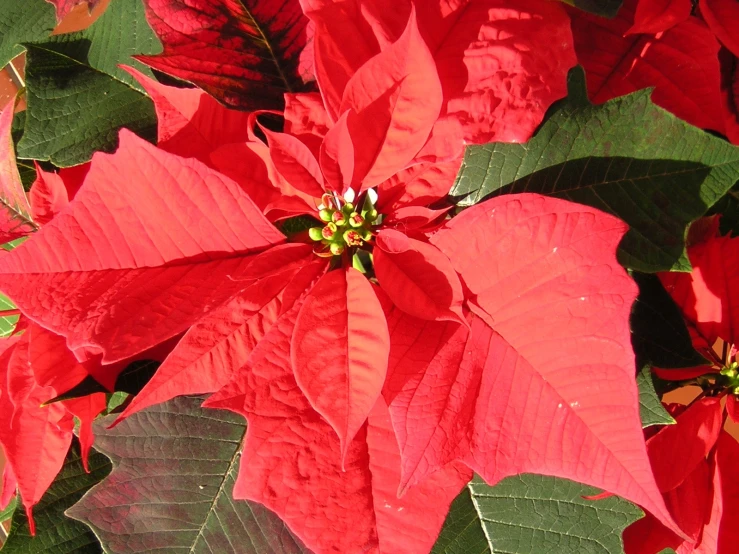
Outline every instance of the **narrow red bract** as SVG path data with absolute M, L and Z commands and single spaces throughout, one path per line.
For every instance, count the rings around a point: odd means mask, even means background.
M 344 270 L 332 271 L 321 278 L 307 295 L 297 317 L 291 341 L 291 363 L 297 383 L 315 410 L 325 418 L 334 429 L 340 440 L 343 460 L 353 438 L 365 422 L 380 394 L 385 379 L 390 342 L 383 310 L 370 283 L 359 271 L 349 267 Z

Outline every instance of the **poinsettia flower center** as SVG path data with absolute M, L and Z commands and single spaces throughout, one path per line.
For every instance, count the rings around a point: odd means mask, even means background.
M 314 227 L 309 229 L 309 237 L 317 243 L 316 253 L 321 256 L 334 256 L 343 254 L 348 248 L 360 248 L 370 241 L 373 235 L 373 229 L 379 222 L 379 214 L 374 208 L 374 203 L 369 195 L 365 195 L 360 209 L 353 203 L 354 195 L 351 191 L 343 197 L 335 193 L 327 193 L 323 195 L 322 200 L 318 213 L 318 218 L 325 223 L 323 227 Z

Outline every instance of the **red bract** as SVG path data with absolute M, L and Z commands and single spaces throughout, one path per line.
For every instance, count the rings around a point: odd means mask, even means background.
M 314 45 L 316 75 L 328 112 L 335 121 L 343 111 L 347 85 L 358 70 L 373 57 L 393 44 L 404 28 L 413 4 L 418 15 L 418 28 L 435 63 L 443 93 L 441 115 L 431 136 L 429 150 L 454 154 L 449 148 L 460 148 L 458 140 L 441 146 L 450 133 L 473 143 L 497 141 L 521 142 L 529 138 L 550 104 L 566 94 L 566 73 L 575 63 L 568 17 L 557 3 L 538 0 L 524 0 L 511 7 L 499 0 L 470 0 L 453 3 L 435 1 L 412 3 L 408 0 L 397 2 L 328 1 L 302 0 L 303 8 L 316 26 Z
M 713 236 L 688 248 L 688 255 L 693 269 L 691 273 L 661 273 L 660 278 L 665 287 L 675 301 L 681 308 L 685 317 L 711 345 L 719 338 L 731 344 L 739 344 L 739 293 L 736 287 L 739 282 L 739 238 Z
M 31 511 L 59 472 L 73 437 L 73 414 L 81 420 L 80 435 L 84 465 L 87 470 L 87 455 L 93 441 L 91 422 L 106 406 L 105 394 L 97 393 L 83 399 L 71 400 L 44 406 L 45 402 L 78 383 L 89 374 L 66 347 L 63 338 L 32 323 L 27 326 L 23 335 L 2 339 L 4 351 L 0 359 L 0 442 L 3 446 L 9 469 L 7 486 L 16 487 L 11 483 L 15 480 L 28 516 L 32 534 L 35 530 Z M 6 487 L 3 492 L 4 498 L 10 491 Z
M 720 398 L 700 398 L 689 407 L 672 405 L 667 407 L 676 417 L 677 424 L 664 427 L 646 441 L 652 465 L 668 507 L 681 527 L 690 536 L 689 540 L 682 539 L 664 527 L 649 515 L 628 527 L 623 535 L 626 554 L 655 554 L 666 548 L 672 548 L 679 554 L 728 554 L 735 551 L 737 517 L 733 506 L 739 492 L 732 476 L 739 458 L 739 445 L 734 438 L 721 428 L 723 423 Z
M 640 0 L 636 7 L 633 26 L 629 28 L 626 34 L 656 34 L 665 31 L 679 23 L 686 20 L 690 15 L 692 8 L 692 4 L 691 0 Z
M 304 2 L 318 28 L 315 43 L 317 71 L 322 94 L 287 94 L 284 133 L 269 129 L 264 112 L 234 116 L 197 92 L 173 90 L 136 75 L 153 96 L 160 119 L 160 149 L 123 130 L 116 153 L 95 155 L 83 185 L 70 203 L 26 243 L 0 259 L 0 286 L 39 329 L 64 336 L 75 362 L 94 364 L 102 382 L 115 374 L 116 364 L 183 333 L 182 339 L 122 417 L 177 395 L 214 392 L 207 405 L 241 413 L 250 421 L 235 496 L 261 501 L 282 517 L 310 548 L 320 552 L 425 552 L 431 547 L 450 503 L 474 469 L 491 483 L 524 470 L 572 478 L 636 501 L 672 530 L 679 533 L 653 479 L 641 433 L 628 321 L 637 288 L 617 262 L 615 252 L 627 226 L 599 210 L 537 195 L 504 196 L 482 203 L 451 219 L 444 199 L 453 182 L 464 140 L 526 140 L 551 102 L 564 94 L 565 73 L 574 62 L 567 16 L 558 3 L 525 0 L 516 11 L 496 0 L 471 0 L 451 10 L 442 2 L 383 10 L 353 2 Z M 355 33 L 345 56 L 333 57 L 346 30 Z M 168 14 L 176 3 L 149 1 Z
M 342 448 L 335 432 L 313 408 L 297 384 L 290 367 L 292 335 L 301 307 L 300 303 L 282 316 L 259 344 L 246 366 L 240 370 L 238 378 L 209 399 L 205 406 L 229 409 L 245 416 L 249 421 L 241 468 L 234 490 L 234 498 L 257 500 L 279 514 L 310 548 L 318 552 L 416 553 L 427 552 L 432 546 L 450 503 L 472 474 L 464 466 L 452 465 L 439 472 L 401 498 L 397 497 L 399 477 L 399 454 L 384 402 L 380 399 L 341 459 Z
M 279 108 L 282 104 L 282 93 L 304 89 L 304 82 L 312 80 L 310 52 L 304 49 L 310 38 L 309 23 L 301 11 L 298 0 L 275 1 L 201 0 L 145 0 L 147 20 L 164 45 L 164 53 L 153 56 L 136 56 L 139 60 L 156 69 L 194 83 L 227 105 L 245 108 Z

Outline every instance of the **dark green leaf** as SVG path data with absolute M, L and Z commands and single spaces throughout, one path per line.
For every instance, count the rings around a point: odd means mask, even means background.
M 639 287 L 639 294 L 633 307 L 630 320 L 632 335 L 632 344 L 636 355 L 637 367 L 641 367 L 646 364 L 664 369 L 685 368 L 706 365 L 710 363 L 693 348 L 691 338 L 681 311 L 664 288 L 658 277 L 633 271 L 632 276 Z
M 17 159 L 16 163 L 21 182 L 25 190 L 28 191 L 36 178 L 36 170 L 33 163 L 26 160 Z M 11 128 L 11 134 L 14 145 L 16 149 L 16 159 L 17 157 L 17 145 L 22 137 L 25 125 L 26 117 L 26 110 L 15 113 Z
M 704 214 L 739 178 L 739 148 L 687 124 L 652 103 L 648 91 L 642 91 L 595 106 L 587 101 L 583 70 L 578 67 L 570 72 L 570 96 L 555 105 L 537 134 L 527 144 L 492 144 L 469 147 L 451 195 L 459 197 L 459 206 L 469 206 L 492 194 L 535 192 L 564 198 L 601 209 L 622 218 L 630 227 L 619 248 L 619 261 L 625 266 L 645 272 L 671 270 L 689 271 L 690 266 L 685 249 L 685 235 L 688 224 Z
M 646 364 L 637 375 L 637 384 L 639 392 L 640 414 L 643 428 L 655 425 L 668 425 L 676 423 L 673 417 L 665 410 L 655 389 L 653 381 L 650 367 Z
M 277 516 L 259 504 L 233 500 L 231 495 L 239 465 L 241 443 L 245 430 L 243 419 L 228 412 L 201 409 L 202 397 L 181 397 L 136 413 L 111 430 L 106 428 L 116 416 L 104 418 L 96 423 L 96 447 L 112 459 L 114 468 L 110 476 L 94 488 L 76 505 L 66 513 L 88 524 L 100 539 L 106 551 L 113 554 L 151 552 L 155 543 L 159 552 L 179 552 L 225 554 L 281 554 L 306 552 Z
M 45 0 L 0 0 L 0 68 L 4 67 L 10 60 L 22 52 L 23 48 L 19 43 L 41 40 L 47 38 L 56 25 L 54 6 Z
M 50 161 L 61 167 L 76 165 L 89 160 L 96 150 L 111 151 L 117 146 L 118 129 L 125 127 L 145 138 L 154 141 L 156 134 L 156 120 L 153 104 L 131 77 L 117 66 L 122 64 L 142 66 L 130 56 L 135 53 L 154 53 L 162 48 L 147 25 L 140 0 L 116 0 L 98 21 L 84 32 L 52 37 L 47 41 L 27 44 L 26 84 L 27 88 L 27 119 L 23 136 L 18 145 L 18 157 Z
M 739 236 L 739 184 L 737 184 L 718 202 L 709 210 L 709 215 L 720 214 L 720 226 L 719 228 L 721 235 L 726 235 Z
M 623 1 L 621 0 L 560 0 L 568 4 L 576 7 L 584 11 L 605 17 L 612 18 L 616 16 L 622 5 Z
M 2 550 L 2 554 L 91 554 L 103 552 L 96 538 L 85 525 L 65 516 L 65 510 L 77 502 L 90 487 L 101 480 L 110 472 L 111 464 L 106 457 L 94 451 L 90 453 L 89 462 L 90 474 L 86 473 L 82 466 L 78 447 L 75 441 L 59 474 L 40 502 L 34 508 L 33 514 L 36 525 L 36 537 L 30 537 L 27 519 L 23 510 L 19 509 L 14 516 L 11 531 L 6 543 Z
M 598 494 L 599 490 L 564 479 L 527 474 L 506 478 L 494 487 L 487 486 L 477 475 L 452 504 L 444 526 L 432 554 L 622 554 L 623 548 L 621 536 L 624 528 L 644 515 L 637 507 L 617 497 L 594 501 L 584 500 L 582 496 Z

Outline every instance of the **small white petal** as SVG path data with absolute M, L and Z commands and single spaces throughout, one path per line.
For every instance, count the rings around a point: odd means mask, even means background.
M 352 188 L 348 188 L 346 192 L 344 193 L 343 197 L 345 202 L 354 202 L 356 196 L 355 192 Z
M 378 198 L 378 194 L 375 189 L 369 189 L 367 192 L 370 200 L 373 205 L 377 203 Z

